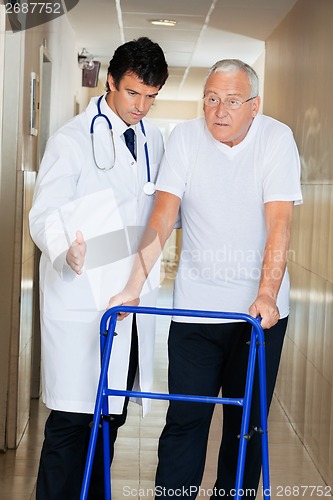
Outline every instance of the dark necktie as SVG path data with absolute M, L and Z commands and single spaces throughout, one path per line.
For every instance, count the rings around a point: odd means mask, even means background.
M 125 140 L 127 148 L 128 148 L 132 155 L 134 159 L 136 159 L 135 150 L 135 145 L 134 136 L 135 134 L 133 129 L 129 128 L 124 132 L 124 134 Z

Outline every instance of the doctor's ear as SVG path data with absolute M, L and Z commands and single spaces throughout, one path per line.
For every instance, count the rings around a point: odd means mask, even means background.
M 107 81 L 109 85 L 110 91 L 114 91 L 113 92 L 117 90 L 117 88 L 115 84 L 114 80 L 111 74 L 108 74 Z

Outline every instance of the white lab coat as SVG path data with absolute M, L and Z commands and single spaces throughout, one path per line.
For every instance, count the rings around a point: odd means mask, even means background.
M 122 289 L 128 277 L 141 232 L 148 219 L 155 198 L 143 193 L 143 186 L 147 179 L 144 145 L 145 139 L 139 124 L 134 127 L 137 139 L 137 161 L 134 161 L 122 137 L 127 126 L 113 113 L 103 99 L 100 109 L 111 119 L 116 151 L 116 164 L 111 170 L 102 171 L 97 168 L 93 159 L 90 131 L 90 123 L 97 110 L 96 104 L 97 98 L 93 98 L 84 113 L 76 117 L 64 126 L 49 140 L 37 179 L 32 209 L 29 216 L 31 237 L 42 252 L 40 267 L 40 297 L 42 344 L 42 397 L 47 407 L 58 410 L 85 413 L 93 413 L 100 368 L 99 341 L 99 322 L 111 296 Z M 139 372 L 135 387 L 147 392 L 152 389 L 155 321 L 154 316 L 138 314 L 137 319 L 139 343 Z M 109 387 L 125 389 L 127 376 L 131 335 L 132 314 L 116 326 L 117 335 L 114 340 L 109 373 Z M 69 245 L 74 241 L 77 230 L 81 230 L 87 243 L 87 253 L 82 275 L 78 276 L 66 265 L 65 256 Z M 163 141 L 159 130 L 148 121 L 144 120 L 149 152 L 151 180 L 155 181 L 163 150 Z M 96 148 L 102 163 L 110 158 L 109 130 L 104 120 L 98 119 L 95 125 Z M 159 264 L 157 264 L 148 279 L 141 298 L 141 305 L 154 305 L 158 289 L 159 277 Z M 114 397 L 109 401 L 110 413 L 121 413 L 124 398 Z M 143 415 L 148 411 L 150 404 L 149 400 L 142 399 Z

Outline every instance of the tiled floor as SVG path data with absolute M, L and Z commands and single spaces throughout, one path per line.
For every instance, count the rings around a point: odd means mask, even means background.
M 115 458 L 112 468 L 112 482 L 113 500 L 119 500 L 125 498 L 135 499 L 144 498 L 153 498 L 153 485 L 157 456 L 157 442 L 164 420 L 167 402 L 154 400 L 152 404 L 152 412 L 142 420 L 138 405 L 130 404 L 127 423 L 121 430 L 117 441 Z M 269 430 L 271 481 L 271 499 L 294 498 L 311 499 L 321 496 L 329 496 L 330 492 L 292 428 L 278 401 L 274 398 L 271 409 Z M 0 500 L 35 500 L 35 483 L 40 449 L 43 437 L 43 425 L 48 412 L 40 401 L 33 401 L 30 423 L 18 449 L 0 456 Z M 209 490 L 214 483 L 216 459 L 221 428 L 221 408 L 216 409 L 211 428 L 207 461 L 200 499 L 204 500 L 209 498 Z M 166 368 L 167 363 L 166 342 L 169 318 L 162 316 L 157 318 L 156 371 L 154 390 L 161 392 L 166 392 L 167 377 Z M 164 285 L 160 292 L 159 307 L 171 307 L 170 287 Z M 260 492 L 257 498 L 263 498 Z

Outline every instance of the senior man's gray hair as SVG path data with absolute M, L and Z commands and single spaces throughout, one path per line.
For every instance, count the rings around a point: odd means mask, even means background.
M 234 72 L 241 71 L 245 72 L 248 78 L 251 88 L 251 97 L 255 97 L 258 96 L 259 90 L 259 79 L 257 74 L 253 68 L 247 64 L 240 60 L 236 59 L 224 59 L 217 62 L 210 68 L 209 72 L 205 81 L 205 86 L 208 79 L 212 73 L 219 72 L 231 73 Z

